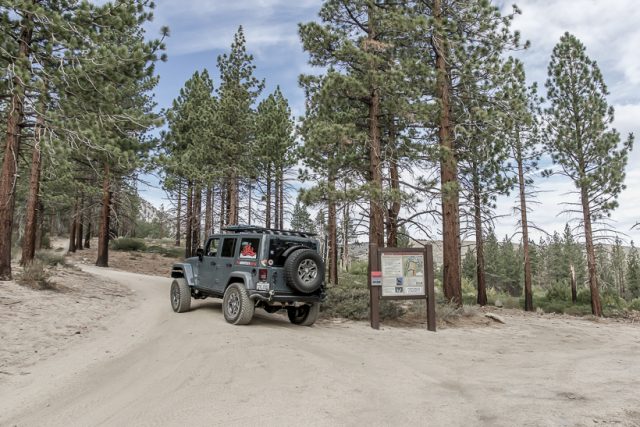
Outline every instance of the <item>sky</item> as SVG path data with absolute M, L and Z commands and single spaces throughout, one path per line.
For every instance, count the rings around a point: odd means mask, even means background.
M 187 1 L 157 0 L 154 21 L 147 26 L 149 37 L 158 34 L 161 26 L 168 25 L 172 34 L 167 40 L 168 61 L 157 65 L 160 82 L 155 92 L 159 109 L 169 107 L 186 80 L 196 71 L 207 67 L 213 77 L 217 76 L 216 57 L 228 50 L 238 26 L 242 25 L 246 34 L 248 52 L 254 55 L 257 77 L 266 79 L 265 93 L 271 93 L 278 85 L 289 101 L 294 115 L 298 117 L 304 113 L 304 95 L 298 84 L 298 75 L 315 71 L 308 63 L 308 56 L 302 50 L 297 31 L 298 23 L 316 20 L 322 0 L 193 0 Z M 515 2 L 523 13 L 514 20 L 513 28 L 520 31 L 523 39 L 531 41 L 531 48 L 516 55 L 525 63 L 528 83 L 537 82 L 544 97 L 548 62 L 553 48 L 565 31 L 572 33 L 586 45 L 588 56 L 599 64 L 610 92 L 608 100 L 615 109 L 615 127 L 623 136 L 640 131 L 640 25 L 640 11 L 635 0 L 522 0 Z M 544 179 L 540 177 L 535 180 L 540 192 L 529 219 L 539 227 L 550 232 L 556 230 L 561 231 L 572 216 L 560 213 L 566 201 L 577 201 L 572 184 L 563 177 Z M 640 146 L 630 156 L 627 168 L 626 190 L 619 196 L 619 206 L 611 217 L 612 225 L 626 242 L 640 242 L 640 229 L 630 229 L 640 218 Z M 498 212 L 501 216 L 495 225 L 498 236 L 513 236 L 515 229 L 515 195 L 498 199 Z M 153 185 L 140 187 L 141 195 L 155 205 L 168 204 L 162 191 Z M 498 2 L 505 12 L 510 10 L 512 2 Z M 534 239 L 541 235 L 534 232 Z

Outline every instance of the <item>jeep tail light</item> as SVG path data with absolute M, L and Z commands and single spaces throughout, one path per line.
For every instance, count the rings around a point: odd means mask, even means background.
M 259 269 L 259 280 L 262 281 L 267 281 L 268 275 L 268 270 L 266 269 Z

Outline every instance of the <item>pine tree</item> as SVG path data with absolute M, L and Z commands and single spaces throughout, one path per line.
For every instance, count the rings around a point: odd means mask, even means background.
M 621 239 L 617 236 L 611 249 L 610 258 L 610 264 L 612 272 L 613 281 L 613 285 L 621 298 L 627 298 L 627 289 L 625 285 L 626 277 L 627 262 Z
M 218 101 L 215 118 L 215 130 L 212 141 L 223 161 L 218 164 L 221 173 L 223 174 L 226 192 L 224 196 L 227 215 L 224 219 L 225 225 L 238 223 L 239 215 L 240 178 L 252 174 L 255 166 L 246 154 L 251 148 L 255 132 L 254 113 L 252 109 L 253 104 L 264 88 L 264 82 L 257 79 L 254 74 L 253 56 L 246 52 L 244 30 L 240 26 L 234 37 L 230 52 L 219 56 L 217 62 L 220 75 L 220 85 L 217 90 Z
M 314 233 L 316 232 L 315 226 L 313 222 L 306 206 L 301 200 L 302 199 L 298 198 L 294 207 L 293 213 L 291 219 L 290 225 L 292 230 L 303 231 L 303 232 Z
M 533 296 L 532 289 L 533 275 L 529 239 L 528 198 L 533 197 L 530 188 L 534 183 L 531 177 L 536 170 L 541 154 L 538 146 L 539 142 L 539 122 L 540 104 L 542 100 L 537 95 L 537 85 L 526 88 L 524 65 L 518 60 L 509 58 L 504 65 L 507 77 L 503 87 L 502 97 L 506 108 L 501 117 L 504 128 L 504 132 L 510 152 L 510 157 L 515 161 L 515 178 L 518 188 L 519 203 L 517 209 L 520 213 L 520 219 L 519 223 L 522 234 L 522 247 L 524 270 L 524 277 L 525 311 L 533 311 Z
M 632 134 L 620 145 L 620 135 L 609 127 L 613 121 L 613 109 L 607 105 L 606 97 L 608 92 L 598 65 L 587 56 L 585 46 L 574 36 L 566 32 L 554 49 L 548 69 L 549 77 L 546 84 L 550 106 L 547 112 L 549 116 L 547 147 L 551 152 L 553 162 L 559 166 L 556 172 L 571 179 L 576 187 L 580 202 L 574 212 L 581 212 L 586 246 L 592 311 L 595 316 L 602 316 L 602 310 L 598 286 L 596 261 L 593 237 L 593 223 L 606 217 L 617 205 L 616 198 L 624 188 L 624 171 L 633 142 Z

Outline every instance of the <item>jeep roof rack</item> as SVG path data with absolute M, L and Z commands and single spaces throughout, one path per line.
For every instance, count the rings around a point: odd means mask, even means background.
M 312 237 L 318 234 L 313 233 L 298 231 L 269 228 L 257 226 L 249 225 L 233 225 L 222 228 L 223 231 L 234 233 L 248 233 L 265 234 L 282 235 L 304 237 Z

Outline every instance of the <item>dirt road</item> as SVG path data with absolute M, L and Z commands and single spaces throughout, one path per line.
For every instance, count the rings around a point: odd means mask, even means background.
M 507 317 L 507 324 L 489 328 L 444 330 L 434 334 L 424 330 L 395 328 L 373 331 L 365 324 L 324 322 L 310 328 L 292 326 L 282 317 L 261 312 L 249 327 L 227 325 L 222 316 L 218 299 L 195 302 L 192 312 L 177 315 L 171 311 L 168 297 L 169 279 L 87 267 L 92 274 L 105 275 L 134 289 L 139 306 L 124 313 L 99 335 L 33 367 L 29 375 L 12 377 L 0 384 L 0 426 L 42 426 L 269 425 L 308 425 L 561 426 L 614 424 L 640 426 L 640 326 L 625 324 L 599 324 L 584 320 Z

